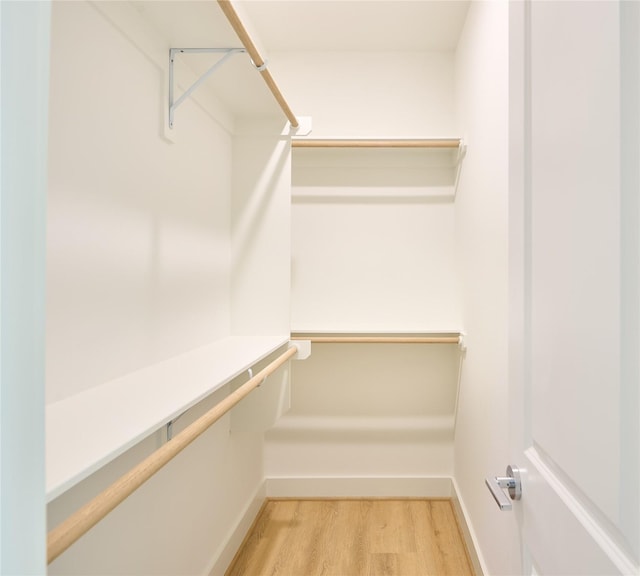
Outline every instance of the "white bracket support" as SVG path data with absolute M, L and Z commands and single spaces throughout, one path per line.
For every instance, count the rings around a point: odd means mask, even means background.
M 292 358 L 295 360 L 305 360 L 311 356 L 311 340 L 296 340 L 294 341 L 290 341 L 290 344 L 294 346 L 297 350 L 297 354 Z
M 253 376 L 254 376 L 252 367 L 251 367 L 247 369 L 247 372 L 250 380 L 251 378 L 252 380 Z M 262 386 L 266 381 L 268 377 L 269 376 L 265 376 L 263 379 L 257 386 L 258 387 Z
M 296 137 L 303 136 L 308 136 L 312 131 L 312 117 L 308 116 L 298 116 L 297 119 L 299 123 L 298 127 L 294 128 L 291 128 L 291 134 Z
M 457 158 L 456 161 L 456 173 L 454 187 L 454 198 L 457 194 L 458 186 L 462 167 L 463 159 L 465 158 L 467 150 L 467 146 L 465 141 L 461 140 L 459 145 Z
M 173 129 L 175 110 L 218 68 L 235 54 L 247 52 L 244 48 L 170 48 L 169 61 L 169 128 Z M 222 54 L 222 57 L 216 62 L 174 102 L 174 62 L 176 53 L 207 53 Z
M 166 428 L 166 440 L 167 442 L 171 440 L 173 436 L 173 424 L 187 412 L 185 411 L 180 414 L 168 422 L 167 421 Z
M 458 343 L 460 352 L 463 354 L 466 353 L 467 349 L 466 335 L 464 332 L 460 332 L 459 335 L 459 341 Z

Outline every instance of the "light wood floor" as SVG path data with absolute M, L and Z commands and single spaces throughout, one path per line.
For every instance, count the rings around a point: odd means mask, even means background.
M 335 500 L 268 500 L 265 504 L 227 572 L 227 576 L 258 576 L 267 575 L 290 576 L 414 576 L 438 575 L 473 576 L 473 571 L 449 500 Z

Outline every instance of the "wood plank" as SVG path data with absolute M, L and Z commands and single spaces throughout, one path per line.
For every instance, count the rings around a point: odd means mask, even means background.
M 372 553 L 393 554 L 416 552 L 417 548 L 416 541 L 412 527 L 411 506 L 413 505 L 411 501 L 395 500 L 374 500 L 372 506 L 371 521 L 369 525 L 369 537 Z
M 473 571 L 449 500 L 411 499 L 322 499 L 306 500 L 286 499 L 267 501 L 227 572 L 227 576 L 279 574 L 285 576 L 303 575 L 378 576 L 472 575 Z
M 297 148 L 459 148 L 461 142 L 460 139 L 292 139 L 292 147 Z
M 398 344 L 459 344 L 460 340 L 459 336 L 394 336 L 391 335 L 387 336 L 292 336 L 290 340 L 307 340 L 313 343 L 365 343 Z

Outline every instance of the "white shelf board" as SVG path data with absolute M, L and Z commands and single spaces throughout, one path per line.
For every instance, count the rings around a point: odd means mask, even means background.
M 289 341 L 289 335 L 246 337 L 231 336 L 134 372 L 71 397 L 49 405 L 46 409 L 46 484 L 47 502 L 52 500 L 218 389 Z
M 292 151 L 293 164 L 297 168 L 330 167 L 336 169 L 351 169 L 359 167 L 365 169 L 395 168 L 399 170 L 421 168 L 426 170 L 440 168 L 454 168 L 458 165 L 460 158 L 459 148 L 314 148 L 294 147 Z
M 299 441 L 303 439 L 317 439 L 323 437 L 347 439 L 351 439 L 364 436 L 370 438 L 374 435 L 380 435 L 387 438 L 397 435 L 418 440 L 432 439 L 452 440 L 455 428 L 455 415 L 425 416 L 367 417 L 329 416 L 294 414 L 289 413 L 280 418 L 268 432 L 270 440 L 286 441 L 292 439 Z
M 364 432 L 375 431 L 397 431 L 446 432 L 453 431 L 455 422 L 453 415 L 429 416 L 365 417 L 331 416 L 296 414 L 284 414 L 269 431 L 270 435 L 275 431 L 290 431 L 294 432 L 307 431 L 360 431 Z
M 364 329 L 358 328 L 348 329 L 344 328 L 332 329 L 321 328 L 317 329 L 307 328 L 291 328 L 291 334 L 299 337 L 315 335 L 320 336 L 349 336 L 353 335 L 370 336 L 399 336 L 403 335 L 412 336 L 457 336 L 465 332 L 459 328 L 431 329 L 395 329 L 383 328 L 379 329 L 373 328 L 368 328 Z

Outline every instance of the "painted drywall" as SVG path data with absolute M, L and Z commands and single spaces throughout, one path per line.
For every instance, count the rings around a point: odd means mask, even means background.
M 230 333 L 230 238 L 231 136 L 191 100 L 180 107 L 172 142 L 163 137 L 166 53 L 167 44 L 147 31 L 155 42 L 141 49 L 128 34 L 127 25 L 139 15 L 132 9 L 113 23 L 93 4 L 63 2 L 54 6 L 52 35 L 50 153 L 47 229 L 47 402 L 56 401 Z M 162 51 L 162 67 L 151 59 Z
M 454 186 L 455 174 L 450 153 L 407 150 L 296 150 L 292 157 L 292 196 L 291 325 L 293 331 L 394 332 L 460 330 L 455 261 Z M 267 479 L 277 492 L 286 489 L 310 495 L 382 494 L 404 495 L 408 480 L 424 479 L 419 494 L 450 495 L 450 484 L 439 481 L 453 475 L 453 432 L 459 357 L 457 346 L 337 345 L 312 345 L 312 357 L 292 368 L 291 409 L 267 434 L 265 461 Z M 454 131 L 453 53 L 326 53 L 306 52 L 273 54 L 273 71 L 294 110 L 313 117 L 313 138 L 383 138 L 452 136 Z M 380 480 L 390 481 L 381 488 Z
M 231 332 L 236 335 L 288 335 L 291 286 L 290 276 L 291 226 L 290 192 L 291 188 L 291 149 L 287 122 L 281 118 L 260 120 L 253 118 L 238 121 L 233 144 L 233 183 L 231 211 L 232 262 L 231 285 Z
M 291 322 L 293 331 L 439 331 L 460 329 L 455 262 L 453 168 L 447 167 L 447 155 L 421 150 L 329 151 L 295 150 L 293 155 L 292 238 L 292 285 Z
M 38 575 L 45 572 L 44 445 L 44 365 L 45 229 L 47 142 L 47 98 L 48 94 L 50 3 L 2 2 L 0 6 L 0 60 L 1 64 L 0 97 L 2 108 L 0 115 L 0 368 L 0 574 Z
M 456 96 L 459 125 L 468 146 L 455 205 L 456 238 L 463 324 L 466 330 L 468 347 L 462 369 L 455 441 L 455 477 L 460 499 L 464 506 L 487 574 L 513 574 L 519 572 L 519 558 L 515 558 L 510 533 L 512 517 L 499 510 L 484 484 L 484 477 L 503 474 L 509 458 L 508 386 L 507 381 L 508 353 L 507 343 L 508 323 L 508 147 L 507 116 L 508 102 L 508 2 L 478 2 L 471 4 L 456 55 Z
M 283 122 L 246 129 L 205 90 L 179 107 L 173 132 L 166 129 L 166 86 L 169 44 L 130 3 L 66 2 L 53 5 L 49 196 L 47 251 L 47 381 L 49 402 L 58 401 L 229 334 L 287 334 L 289 304 L 289 136 L 281 134 Z M 215 425 L 49 566 L 49 574 L 218 574 L 224 570 L 264 495 L 263 434 L 285 407 L 288 396 L 288 367 L 275 372 L 247 401 Z M 163 428 L 48 504 L 49 529 L 166 441 Z M 174 435 L 248 378 L 242 375 L 193 408 L 174 424 Z M 188 83 L 189 73 L 182 65 L 178 83 Z M 267 313 L 254 314 L 259 303 Z M 257 371 L 274 356 L 253 367 Z
M 266 475 L 270 480 L 332 478 L 322 490 L 332 490 L 331 483 L 337 479 L 426 478 L 450 477 L 453 472 L 453 454 L 452 447 L 459 353 L 456 345 L 342 344 L 313 344 L 311 358 L 292 366 L 291 410 L 268 431 L 265 457 Z M 352 487 L 360 496 L 368 494 L 369 481 Z M 404 491 L 389 495 L 403 496 Z M 395 484 L 395 488 L 402 490 L 403 486 Z M 347 495 L 325 493 L 316 495 Z
M 274 53 L 271 57 L 273 73 L 292 108 L 300 115 L 313 117 L 313 138 L 398 138 L 453 137 L 456 129 L 453 93 L 453 54 L 446 52 L 437 53 L 403 52 L 284 52 Z
M 459 328 L 453 246 L 453 183 L 455 175 L 447 155 L 422 151 L 374 151 L 364 152 L 295 150 L 292 167 L 292 325 L 293 329 L 416 330 Z M 312 138 L 434 138 L 455 136 L 453 53 L 369 52 L 285 52 L 272 55 L 273 71 L 297 114 L 313 116 Z
M 298 151 L 294 154 L 292 168 L 292 329 L 297 330 L 439 330 L 459 328 L 454 260 L 453 185 L 455 174 L 447 155 L 422 151 Z M 392 138 L 409 137 L 432 138 L 450 136 L 454 133 L 453 53 L 366 53 L 362 52 L 328 53 L 307 52 L 274 54 L 275 73 L 295 110 L 313 117 L 313 138 Z

